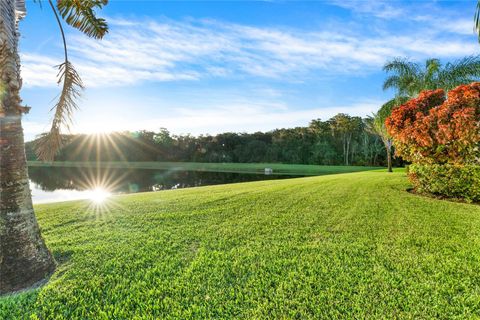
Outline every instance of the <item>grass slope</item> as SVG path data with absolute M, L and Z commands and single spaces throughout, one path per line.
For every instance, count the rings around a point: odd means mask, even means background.
M 108 212 L 85 211 L 86 202 L 67 203 L 37 206 L 37 214 L 46 240 L 59 262 L 58 270 L 47 285 L 36 291 L 0 299 L 0 319 L 128 319 L 247 318 L 251 319 L 314 318 L 442 318 L 446 319 L 480 317 L 480 206 L 442 201 L 413 195 L 404 191 L 408 186 L 404 173 L 363 172 L 358 173 L 208 187 L 115 197 L 117 207 Z
M 304 176 L 311 175 L 324 175 L 329 174 L 358 172 L 379 169 L 379 167 L 349 166 L 335 166 L 313 165 L 266 163 L 209 163 L 187 162 L 88 162 L 51 162 L 29 161 L 28 164 L 31 167 L 66 167 L 95 168 L 99 166 L 106 168 L 148 169 L 163 170 L 190 171 L 222 172 L 237 173 L 259 173 L 263 174 L 265 168 L 272 168 L 274 174 L 285 175 L 300 175 Z

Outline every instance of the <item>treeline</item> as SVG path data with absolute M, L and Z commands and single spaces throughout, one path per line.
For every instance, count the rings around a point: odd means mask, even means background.
M 267 132 L 245 133 L 224 133 L 216 135 L 172 135 L 167 129 L 162 129 L 158 132 L 147 131 L 131 132 L 120 132 L 101 135 L 74 135 L 64 136 L 65 144 L 54 160 L 61 161 L 150 161 L 217 162 L 258 163 L 262 162 L 301 164 L 343 165 L 384 165 L 386 161 L 385 149 L 379 137 L 371 131 L 371 118 L 354 117 L 344 114 L 339 114 L 327 121 L 315 120 L 311 121 L 309 126 L 275 130 Z M 36 161 L 35 150 L 35 141 L 27 143 L 27 159 Z

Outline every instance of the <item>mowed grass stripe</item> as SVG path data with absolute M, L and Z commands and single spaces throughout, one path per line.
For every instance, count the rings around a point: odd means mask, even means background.
M 249 319 L 314 318 L 471 318 L 480 316 L 480 206 L 443 201 L 417 196 L 406 192 L 408 185 L 404 172 L 388 173 L 371 171 L 327 176 L 215 186 L 115 197 L 115 206 L 108 212 L 87 211 L 85 201 L 36 206 L 45 239 L 60 262 L 57 272 L 46 286 L 36 291 L 0 299 L 0 318 L 76 319 L 241 318 Z

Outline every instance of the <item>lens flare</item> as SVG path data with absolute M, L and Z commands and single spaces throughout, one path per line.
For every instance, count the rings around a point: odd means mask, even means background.
M 97 187 L 89 192 L 88 198 L 93 202 L 97 204 L 100 204 L 106 201 L 111 195 L 112 194 L 103 188 L 99 187 Z

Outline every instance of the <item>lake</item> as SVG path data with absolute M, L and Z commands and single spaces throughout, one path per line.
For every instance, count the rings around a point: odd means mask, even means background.
M 32 191 L 33 202 L 37 204 L 84 199 L 89 199 L 93 201 L 101 201 L 112 194 L 122 194 L 142 192 L 149 192 L 201 186 L 242 182 L 291 178 L 301 176 L 281 175 L 266 175 L 262 174 L 187 171 L 143 169 L 94 168 L 50 167 L 29 167 L 30 184 Z

